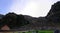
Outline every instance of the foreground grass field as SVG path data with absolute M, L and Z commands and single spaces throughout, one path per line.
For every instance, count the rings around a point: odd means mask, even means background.
M 54 33 L 54 31 L 52 30 L 38 30 L 38 33 Z
M 31 31 L 21 31 L 9 32 L 4 32 L 7 33 L 54 33 L 54 31 L 52 30 L 35 30 Z M 0 33 L 1 33 L 1 32 L 0 31 Z

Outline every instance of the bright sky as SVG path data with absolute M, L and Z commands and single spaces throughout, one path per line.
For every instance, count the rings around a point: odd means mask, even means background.
M 14 12 L 18 14 L 29 15 L 34 17 L 45 16 L 46 16 L 50 9 L 52 4 L 53 4 L 58 1 L 60 0 L 0 0 L 0 14 L 5 14 L 9 12 Z

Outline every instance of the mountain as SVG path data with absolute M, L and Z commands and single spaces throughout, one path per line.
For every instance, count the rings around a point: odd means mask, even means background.
M 0 24 L 0 28 L 4 26 L 5 25 L 9 26 L 11 30 L 12 29 L 19 28 L 19 27 L 29 24 L 29 21 L 26 20 L 23 15 L 18 15 L 15 13 L 8 13 L 1 19 Z
M 5 15 L 0 14 L 0 19 Z
M 44 29 L 57 29 L 57 26 L 60 30 L 60 1 L 59 1 L 55 3 L 54 3 L 51 8 L 46 17 L 38 17 L 38 18 L 27 15 L 24 15 L 20 14 L 20 15 L 13 13 L 9 13 L 5 15 L 0 15 L 0 17 L 2 21 L 0 23 L 0 27 L 5 26 L 3 25 L 7 25 L 11 28 L 9 29 L 13 29 L 14 31 L 14 29 L 19 30 L 30 30 L 37 29 L 35 30 Z
M 27 15 L 23 15 L 25 19 L 31 23 L 35 23 L 33 22 L 37 21 L 38 18 Z
M 24 26 L 24 28 L 26 28 L 27 29 L 28 26 L 30 28 L 33 29 L 34 27 L 35 29 L 40 29 L 41 28 L 41 29 L 44 29 L 45 28 L 45 29 L 60 29 L 59 25 L 60 26 L 60 1 L 57 2 L 53 4 L 51 8 L 46 17 L 39 17 L 39 18 L 36 18 L 36 20 L 33 18 L 30 17 L 28 18 L 26 17 L 27 20 L 32 20 L 30 21 L 31 22 L 31 24 Z M 31 21 L 33 21 L 33 23 Z M 34 20 L 34 21 L 33 20 Z
M 55 3 L 54 3 L 51 8 L 47 15 L 47 17 L 49 17 L 56 14 L 60 13 L 60 1 L 59 1 Z
M 55 3 L 54 3 L 51 8 L 46 17 L 48 21 L 49 22 L 50 22 L 56 25 L 60 24 L 60 1 L 59 1 Z

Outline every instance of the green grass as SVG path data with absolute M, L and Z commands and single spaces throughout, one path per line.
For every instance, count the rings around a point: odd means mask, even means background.
M 38 33 L 53 33 L 55 31 L 51 30 L 38 30 L 37 29 Z
M 54 31 L 52 30 L 34 30 L 32 31 L 25 31 L 25 33 L 30 33 L 34 32 L 37 33 L 35 32 L 42 33 L 54 33 Z M 13 33 L 23 33 L 23 31 L 16 31 Z
M 51 30 L 38 30 L 38 33 L 53 33 L 55 31 Z
M 36 30 L 32 31 L 25 32 L 27 33 L 37 32 L 36 31 L 39 33 L 54 33 L 54 31 L 52 30 Z

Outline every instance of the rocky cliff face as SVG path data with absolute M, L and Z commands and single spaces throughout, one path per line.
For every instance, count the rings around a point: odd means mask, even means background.
M 59 1 L 55 3 L 54 3 L 51 8 L 47 15 L 48 17 L 52 15 L 60 13 L 60 1 Z
M 46 17 L 48 20 L 57 24 L 58 23 L 60 23 L 60 1 L 59 1 L 55 3 L 54 3 L 51 8 L 49 12 Z

